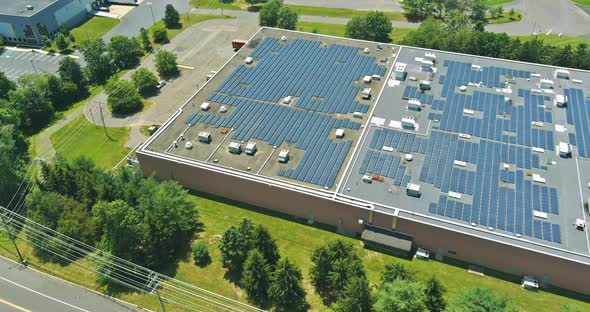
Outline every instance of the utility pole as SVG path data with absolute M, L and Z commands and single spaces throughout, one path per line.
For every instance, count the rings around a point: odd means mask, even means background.
M 12 234 L 9 229 L 8 230 L 9 225 L 5 220 L 4 213 L 0 212 L 0 221 L 2 222 L 3 226 L 8 234 L 9 237 L 12 242 L 17 253 L 21 264 L 26 265 L 26 261 L 23 257 L 15 241 L 15 237 Z
M 106 136 L 112 141 L 113 139 L 109 136 L 104 119 L 103 113 L 102 110 L 102 102 L 100 101 L 98 102 L 99 106 L 99 109 L 102 122 L 104 131 Z
M 36 75 L 37 73 L 37 71 L 34 65 L 33 60 L 30 60 L 30 62 L 35 73 Z
M 152 289 L 151 292 L 153 293 L 155 292 L 158 298 L 163 312 L 167 312 L 162 298 L 158 290 L 159 284 L 159 280 L 158 282 L 159 277 L 157 273 L 153 272 L 151 272 L 148 278 L 149 278 L 148 282 L 147 287 Z

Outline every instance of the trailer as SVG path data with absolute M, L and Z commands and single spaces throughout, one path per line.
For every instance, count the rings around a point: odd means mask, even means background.
M 247 42 L 247 40 L 235 39 L 232 42 L 232 47 L 235 49 L 239 49 L 244 46 Z

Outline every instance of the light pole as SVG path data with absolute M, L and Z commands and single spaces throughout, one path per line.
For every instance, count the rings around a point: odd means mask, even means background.
M 190 15 L 197 10 L 194 8 L 193 8 L 188 12 L 187 13 L 187 17 L 189 22 L 189 26 L 193 25 L 192 24 L 191 20 L 190 19 Z
M 154 24 L 156 23 L 154 15 L 152 6 L 152 2 L 147 2 L 146 4 L 150 9 L 153 21 L 153 25 Z

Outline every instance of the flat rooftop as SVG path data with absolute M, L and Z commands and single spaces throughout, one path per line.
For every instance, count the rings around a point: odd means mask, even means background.
M 28 16 L 31 16 L 44 9 L 50 5 L 59 0 L 25 0 L 27 1 L 19 0 L 0 0 L 0 15 Z M 34 8 L 30 10 L 26 6 L 30 5 Z
M 208 83 L 204 85 L 142 149 L 166 157 L 228 168 L 269 182 L 286 183 L 346 200 L 389 214 L 590 264 L 590 247 L 587 232 L 575 228 L 576 219 L 588 219 L 584 204 L 590 193 L 590 73 L 569 69 L 569 79 L 556 77 L 554 67 L 398 46 L 304 33 L 262 28 Z M 421 196 L 407 196 L 407 183 L 419 184 Z M 562 158 L 558 152 L 560 142 L 569 144 L 571 155 Z M 256 143 L 256 152 L 250 156 L 245 150 L 248 143 Z M 281 150 L 289 150 L 287 163 L 279 162 Z M 199 142 L 201 131 L 210 134 L 210 142 Z M 564 108 L 554 102 L 562 94 L 567 98 Z M 241 154 L 230 153 L 230 145 L 240 144 Z M 369 98 L 363 98 L 363 90 L 371 88 Z

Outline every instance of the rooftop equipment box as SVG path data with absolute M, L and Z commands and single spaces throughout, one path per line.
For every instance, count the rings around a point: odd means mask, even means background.
M 289 159 L 289 150 L 281 150 L 278 156 L 279 162 L 283 163 L 287 163 Z
M 420 187 L 421 186 L 416 184 L 410 183 L 407 184 L 406 194 L 409 196 L 418 197 L 421 195 Z
M 210 103 L 206 102 L 203 102 L 200 107 L 202 111 L 207 111 L 209 110 L 211 106 L 210 107 Z
M 431 88 L 431 83 L 430 81 L 422 80 L 421 82 L 420 80 L 420 84 L 419 86 L 421 90 L 430 90 Z
M 203 132 L 199 132 L 198 137 L 199 142 L 208 143 L 212 142 L 211 141 L 211 136 L 209 132 L 207 132 L 201 131 Z
M 231 153 L 236 154 L 240 154 L 242 150 L 241 149 L 241 144 L 236 142 L 232 142 L 229 144 L 228 151 Z
M 410 110 L 419 111 L 421 110 L 421 103 L 419 100 L 415 99 L 410 99 L 408 102 L 407 108 Z
M 567 97 L 563 95 L 559 94 L 558 93 L 555 97 L 554 104 L 558 107 L 562 108 L 566 106 L 567 102 Z
M 362 93 L 362 98 L 365 99 L 370 99 L 371 95 L 371 88 L 365 88 Z
M 559 68 L 555 70 L 555 77 L 558 78 L 564 79 L 568 79 L 570 78 L 570 74 L 569 70 L 561 68 Z
M 403 129 L 409 129 L 413 130 L 416 129 L 417 123 L 416 125 L 416 120 L 412 117 L 407 116 L 403 116 L 401 121 Z

